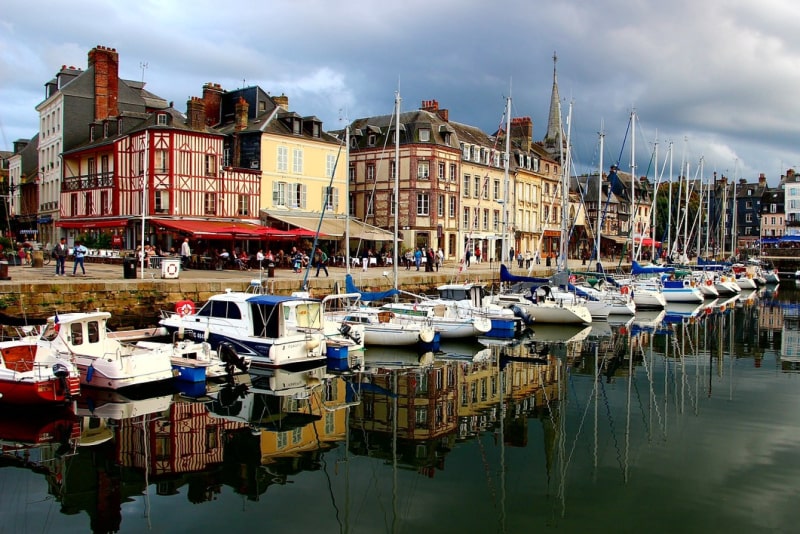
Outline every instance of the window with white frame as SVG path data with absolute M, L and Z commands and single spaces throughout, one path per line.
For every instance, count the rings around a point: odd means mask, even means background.
M 351 183 L 355 183 L 356 171 L 356 170 L 355 166 L 351 165 L 350 165 L 348 169 L 349 181 Z
M 450 182 L 456 182 L 457 172 L 457 167 L 455 164 L 451 164 L 450 167 L 450 174 L 449 179 L 450 177 Z
M 367 145 L 371 147 L 371 146 L 375 146 L 376 142 L 376 135 L 374 134 L 369 134 L 368 137 Z
M 444 217 L 445 197 L 446 196 L 439 194 L 437 200 L 437 215 L 440 217 Z
M 250 195 L 240 194 L 237 197 L 237 214 L 240 215 L 245 215 L 243 216 L 249 215 L 249 207 Z
M 446 178 L 446 168 L 445 163 L 440 162 L 438 165 L 438 179 L 443 182 Z
M 420 142 L 429 142 L 430 140 L 430 130 L 428 129 L 420 129 L 419 132 L 419 136 Z
M 389 165 L 389 169 L 390 173 L 389 174 L 389 179 L 393 181 L 394 181 L 395 177 L 396 169 L 396 162 L 394 161 L 390 161 Z
M 484 209 L 483 212 L 483 229 L 488 231 L 489 227 L 489 209 Z
M 156 190 L 154 196 L 154 209 L 156 213 L 167 213 L 169 209 L 169 195 L 167 190 Z
M 298 174 L 303 174 L 303 150 L 295 148 L 293 151 L 293 161 L 292 172 Z
M 286 198 L 287 184 L 284 182 L 273 182 L 273 198 L 272 200 L 273 206 L 286 206 Z
M 355 197 L 354 193 L 349 193 L 349 203 L 348 207 L 349 211 L 349 215 L 352 217 L 356 216 Z
M 373 197 L 371 194 L 366 196 L 367 203 L 366 212 L 367 215 L 370 216 L 374 215 L 374 208 Z
M 498 232 L 500 228 L 500 211 L 498 210 L 494 210 L 493 225 L 493 231 Z
M 417 193 L 417 215 L 425 216 L 429 215 L 429 209 L 430 211 L 429 202 L 429 193 Z
M 328 154 L 326 157 L 326 177 L 332 177 L 335 171 L 336 161 L 336 157 L 332 154 Z
M 480 218 L 480 209 L 476 207 L 474 208 L 473 209 L 473 219 L 472 226 L 473 224 L 473 229 L 477 230 L 479 228 Z
M 307 187 L 305 184 L 297 183 L 288 184 L 288 205 L 291 207 L 305 209 L 307 200 L 306 197 Z
M 155 162 L 155 171 L 158 173 L 167 173 L 169 170 L 169 164 L 168 151 L 163 149 L 156 150 L 154 156 Z
M 371 163 L 369 163 L 366 167 L 366 180 L 369 181 L 375 181 L 375 164 Z
M 338 208 L 338 189 L 335 187 L 324 186 L 323 191 L 323 197 L 325 204 L 325 209 L 327 210 L 336 211 Z
M 775 204 L 770 204 L 770 213 L 776 213 L 777 211 L 777 205 Z
M 208 192 L 204 194 L 204 215 L 217 215 L 217 194 L 213 192 Z
M 500 192 L 500 181 L 501 180 L 498 179 L 494 180 L 494 199 L 498 201 L 501 197 Z
M 481 190 L 480 177 L 478 176 L 474 176 L 473 179 L 473 183 L 474 187 L 473 189 L 474 195 L 473 193 L 474 198 L 480 198 L 481 194 Z
M 429 179 L 430 175 L 429 162 L 427 161 L 418 161 L 418 167 L 417 178 L 425 180 Z
M 468 198 L 470 197 L 471 177 L 470 175 L 466 174 L 465 174 L 463 178 L 462 192 L 462 196 Z
M 212 154 L 205 154 L 205 175 L 208 177 L 216 177 L 218 169 L 217 168 L 217 160 L 216 155 Z
M 456 211 L 456 207 L 455 196 L 450 196 L 449 199 L 449 217 L 454 219 Z

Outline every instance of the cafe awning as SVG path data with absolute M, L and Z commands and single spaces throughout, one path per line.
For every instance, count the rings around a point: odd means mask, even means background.
M 215 239 L 225 238 L 258 239 L 265 238 L 282 233 L 275 229 L 253 224 L 240 222 L 200 220 L 174 219 L 149 219 L 148 223 L 184 233 L 194 237 Z
M 72 229 L 89 229 L 112 228 L 121 228 L 127 226 L 128 219 L 108 219 L 98 220 L 62 220 L 56 221 L 56 226 L 61 228 Z
M 601 233 L 601 238 L 609 240 L 619 244 L 623 244 L 629 241 L 629 238 L 626 236 L 618 236 L 602 235 Z
M 305 237 L 313 237 L 319 227 L 320 237 L 326 236 L 330 238 L 344 238 L 347 220 L 346 216 L 334 215 L 325 215 L 320 225 L 320 213 L 288 213 L 277 210 L 261 210 L 266 217 L 309 232 Z M 393 233 L 362 222 L 350 217 L 349 227 L 350 238 L 371 241 L 393 241 Z

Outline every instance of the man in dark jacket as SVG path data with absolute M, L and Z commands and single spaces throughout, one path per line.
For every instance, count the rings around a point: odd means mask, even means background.
M 68 251 L 66 243 L 66 238 L 62 237 L 59 243 L 54 246 L 52 253 L 53 256 L 56 260 L 56 276 L 65 276 L 65 262 Z

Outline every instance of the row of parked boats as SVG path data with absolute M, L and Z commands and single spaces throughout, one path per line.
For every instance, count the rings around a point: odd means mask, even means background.
M 411 347 L 421 353 L 439 351 L 439 341 L 483 338 L 505 342 L 519 336 L 521 331 L 532 324 L 586 325 L 615 316 L 635 315 L 636 310 L 665 308 L 668 302 L 702 303 L 704 299 L 732 295 L 768 280 L 750 269 L 723 271 L 710 268 L 684 273 L 672 267 L 634 265 L 633 273 L 625 277 L 593 277 L 562 273 L 547 279 L 513 276 L 501 265 L 501 292 L 491 293 L 480 282 L 443 284 L 434 296 L 405 294 L 411 301 L 374 304 L 403 292 L 395 290 L 375 293 L 360 291 L 348 275 L 345 292 L 317 300 L 305 292 L 286 296 L 268 295 L 261 280 L 254 280 L 244 292 L 228 291 L 213 296 L 198 310 L 191 301 L 179 301 L 173 311 L 163 312 L 158 328 L 141 331 L 111 332 L 107 326 L 111 314 L 100 311 L 54 315 L 44 326 L 27 328 L 14 338 L 0 342 L 0 402 L 22 404 L 61 403 L 79 394 L 81 386 L 117 390 L 172 380 L 198 383 L 223 379 L 253 367 L 272 368 L 328 360 L 334 367 L 349 368 L 351 355 L 366 346 Z

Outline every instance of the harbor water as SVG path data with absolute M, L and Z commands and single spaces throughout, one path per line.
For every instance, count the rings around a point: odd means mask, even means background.
M 152 391 L 134 398 L 87 389 L 73 407 L 57 412 L 29 412 L 5 407 L 0 415 L 0 532 L 207 532 L 234 531 L 390 533 L 411 532 L 795 532 L 800 516 L 794 501 L 800 467 L 796 459 L 800 438 L 800 361 L 798 333 L 798 288 L 791 282 L 728 299 L 580 327 L 534 325 L 533 334 L 509 344 L 443 343 L 442 353 L 421 355 L 386 349 L 367 349 L 361 366 L 351 370 L 328 366 L 255 372 L 228 384 L 200 389 Z

